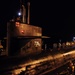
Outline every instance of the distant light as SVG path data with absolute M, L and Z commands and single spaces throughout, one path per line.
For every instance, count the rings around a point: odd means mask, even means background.
M 21 12 L 19 12 L 18 15 L 21 16 Z

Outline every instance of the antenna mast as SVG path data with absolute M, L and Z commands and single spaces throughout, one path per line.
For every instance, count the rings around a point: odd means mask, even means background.
M 28 2 L 28 13 L 27 24 L 30 24 L 30 2 Z
M 24 5 L 21 0 L 20 1 L 20 11 L 22 15 L 22 22 L 25 23 L 26 23 L 26 9 Z

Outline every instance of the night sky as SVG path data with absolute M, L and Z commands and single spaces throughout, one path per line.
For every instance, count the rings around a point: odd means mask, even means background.
M 57 38 L 59 41 L 59 39 L 64 40 L 72 40 L 72 37 L 75 36 L 75 6 L 74 2 L 70 1 L 52 0 L 30 0 L 31 5 L 30 9 L 31 7 L 30 12 L 31 10 L 30 15 L 30 24 L 37 26 L 38 26 L 42 27 L 43 31 L 43 35 L 49 36 L 49 37 L 53 38 Z M 20 1 L 18 0 L 1 0 L 0 3 L 0 37 L 2 37 L 6 36 L 7 23 L 11 18 L 12 20 L 13 16 L 17 15 L 18 12 L 20 7 Z M 23 0 L 24 4 L 27 4 L 25 3 L 29 0 Z

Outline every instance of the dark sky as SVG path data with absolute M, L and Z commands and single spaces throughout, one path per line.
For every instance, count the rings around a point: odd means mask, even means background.
M 64 40 L 71 40 L 74 35 L 75 37 L 75 6 L 74 2 L 70 1 L 54 0 L 30 0 L 31 5 L 30 20 L 30 24 L 42 27 L 43 31 L 43 35 L 45 35 L 49 36 L 53 38 L 56 38 Z M 19 12 L 20 5 L 20 1 L 18 0 L 1 0 L 0 3 L 0 37 L 3 36 L 5 36 L 6 32 L 6 28 L 7 24 L 8 21 L 13 18 L 13 16 L 17 15 L 18 10 Z M 25 5 L 28 0 L 23 0 L 24 2 Z

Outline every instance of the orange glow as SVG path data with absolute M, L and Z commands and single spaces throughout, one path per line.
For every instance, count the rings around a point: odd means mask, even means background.
M 20 31 L 23 33 L 24 33 L 24 30 Z
M 16 22 L 16 26 L 19 27 L 20 23 L 18 22 Z

